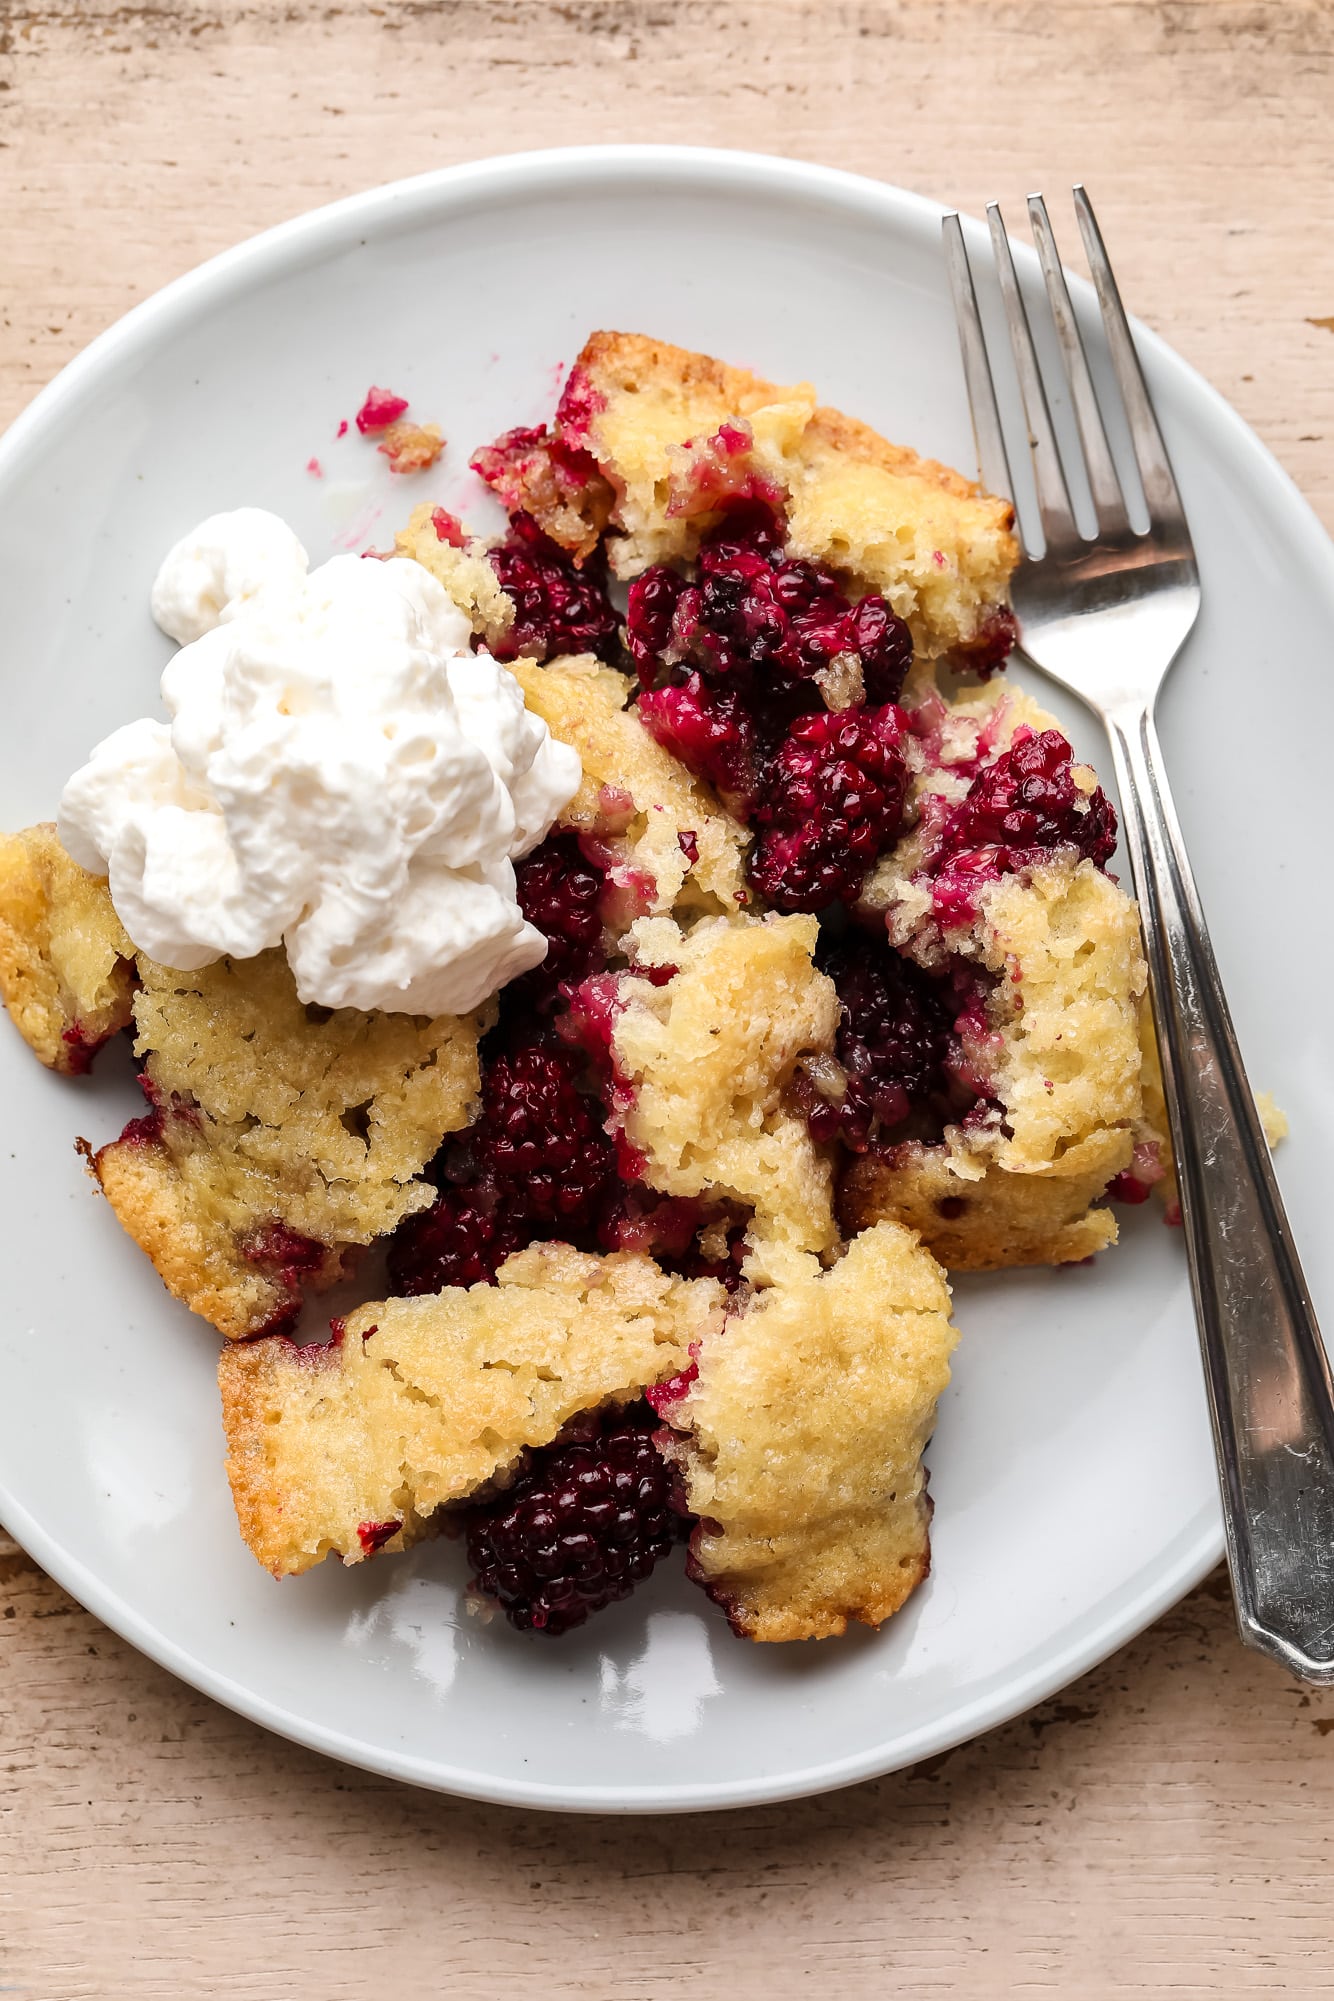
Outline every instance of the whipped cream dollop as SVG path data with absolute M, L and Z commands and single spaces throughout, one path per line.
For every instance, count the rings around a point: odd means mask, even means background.
M 225 955 L 246 958 L 283 942 L 303 1002 L 426 1014 L 463 1013 L 545 957 L 546 941 L 519 910 L 513 863 L 542 839 L 581 781 L 580 757 L 526 709 L 517 679 L 487 653 L 472 651 L 470 623 L 431 574 L 412 560 L 338 556 L 309 573 L 305 551 L 284 522 L 255 508 L 210 518 L 169 552 L 153 590 L 154 615 L 183 644 L 164 670 L 160 687 L 170 723 L 143 718 L 111 733 L 64 788 L 59 838 L 82 866 L 108 875 L 112 901 L 135 947 L 167 966 L 189 972 Z

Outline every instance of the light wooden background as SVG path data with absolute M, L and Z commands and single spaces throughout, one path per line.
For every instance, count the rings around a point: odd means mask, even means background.
M 100 1627 L 0 1536 L 0 1992 L 35 2001 L 535 1996 L 824 1995 L 933 1997 L 1334 1995 L 1334 1695 L 1309 1695 L 1236 1647 L 1221 1577 L 1063 1697 L 982 1741 L 899 1777 L 792 1807 L 643 1823 L 511 1813 L 410 1793 L 285 1746 L 167 1678 Z M 325 5 L 316 0 L 0 0 L 0 420 L 7 420 L 89 337 L 167 279 L 239 238 L 330 197 L 442 163 L 527 145 L 646 138 L 756 147 L 859 169 L 963 206 L 1089 181 L 1131 302 L 1241 409 L 1334 527 L 1334 8 L 1325 0 L 1237 6 L 1221 0 L 452 0 Z

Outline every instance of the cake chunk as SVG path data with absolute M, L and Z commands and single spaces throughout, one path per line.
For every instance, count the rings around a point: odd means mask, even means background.
M 551 1243 L 532 1247 L 502 1264 L 495 1283 L 362 1307 L 325 1347 L 299 1349 L 282 1337 L 227 1347 L 221 1356 L 220 1376 L 229 1476 L 242 1534 L 259 1561 L 280 1577 L 306 1570 L 332 1552 L 351 1564 L 383 1547 L 400 1548 L 426 1532 L 436 1511 L 505 1476 L 526 1448 L 546 1445 L 579 1413 L 632 1398 L 687 1366 L 690 1348 L 721 1327 L 724 1295 L 716 1281 L 670 1278 L 645 1256 L 619 1253 L 597 1258 Z
M 115 913 L 104 877 L 92 876 L 72 860 L 58 841 L 53 825 L 43 824 L 12 836 L 0 835 L 0 995 L 16 1026 L 44 1065 L 72 1076 L 86 1072 L 96 1052 L 109 1037 L 129 1025 L 135 978 L 133 950 Z
M 615 573 L 629 579 L 656 563 L 689 561 L 724 506 L 757 499 L 787 519 L 787 554 L 830 566 L 864 592 L 882 593 L 910 626 L 919 655 L 990 667 L 1007 653 L 1015 631 L 1005 601 L 1018 554 L 1011 507 L 952 470 L 888 442 L 863 423 L 818 404 L 808 383 L 783 388 L 709 357 L 640 335 L 605 331 L 592 334 L 571 370 L 550 437 L 565 454 L 582 453 L 613 491 L 605 543 Z M 567 495 L 564 515 L 546 514 L 546 529 L 576 553 L 589 549 L 589 501 L 582 528 L 568 520 L 578 495 Z M 539 505 L 541 496 L 529 497 L 511 466 L 505 504 Z M 604 489 L 590 486 L 603 519 L 608 517 Z
M 475 632 L 493 652 L 502 650 L 515 618 L 514 605 L 500 585 L 481 542 L 468 539 L 454 518 L 428 503 L 415 508 L 406 528 L 395 535 L 395 555 L 416 561 L 429 570 L 472 624 Z
M 940 1269 L 910 1231 L 882 1222 L 857 1239 L 828 1272 L 813 1257 L 789 1253 L 774 1271 L 774 1283 L 697 1347 L 694 1367 L 650 1397 L 675 1434 L 663 1446 L 680 1468 L 687 1505 L 700 1519 L 690 1542 L 690 1572 L 725 1610 L 736 1633 L 762 1642 L 837 1636 L 854 1620 L 876 1627 L 898 1609 L 929 1571 L 929 1506 L 922 1460 L 957 1336 L 949 1321 L 949 1292 Z
M 929 975 L 955 1012 L 956 1073 L 965 1076 L 975 1101 L 933 1136 L 891 1130 L 849 1161 L 840 1186 L 839 1217 L 849 1231 L 890 1216 L 914 1228 L 949 1269 L 1079 1261 L 1116 1242 L 1116 1218 L 1099 1200 L 1129 1164 L 1141 1130 L 1143 1087 L 1139 1021 L 1146 981 L 1136 905 L 1100 866 L 1113 845 L 1115 822 L 1090 770 L 1076 764 L 1051 718 L 1021 694 L 988 693 L 917 718 L 922 767 L 915 782 L 911 829 L 871 878 L 859 911 L 893 948 Z
M 281 949 L 244 961 L 221 960 L 195 973 L 176 973 L 143 959 L 134 1019 L 151 1111 L 94 1156 L 95 1171 L 123 1226 L 153 1260 L 169 1289 L 228 1336 L 244 1337 L 288 1323 L 299 1308 L 302 1283 L 324 1285 L 340 1275 L 349 1252 L 390 1231 L 406 1214 L 429 1205 L 435 1191 L 420 1177 L 443 1135 L 468 1123 L 478 1090 L 477 1039 L 489 1016 L 424 1018 L 302 1006 Z
M 987 1067 L 982 1111 L 947 1130 L 943 1144 L 908 1141 L 867 1152 L 850 1163 L 840 1189 L 843 1226 L 856 1231 L 887 1215 L 915 1227 L 948 1269 L 971 1270 L 1081 1260 L 1116 1242 L 1116 1218 L 1099 1203 L 1109 1182 L 1130 1164 L 1142 1102 L 1137 1016 L 1145 979 L 1135 905 L 1087 860 L 1058 855 L 1024 875 L 1003 877 L 982 893 L 977 928 L 977 961 L 996 977 L 987 999 L 978 1063 Z
M 837 1236 L 832 1213 L 832 1168 L 789 1096 L 799 1059 L 831 1048 L 839 1008 L 832 984 L 812 964 L 817 928 L 814 917 L 774 916 L 752 921 L 705 920 L 686 934 L 670 919 L 640 920 L 628 938 L 640 974 L 621 979 L 611 1045 L 624 1138 L 642 1159 L 646 1184 L 669 1195 L 730 1200 L 754 1210 L 753 1237 L 819 1253 L 832 1248 Z M 676 969 L 661 985 L 646 976 L 653 968 Z

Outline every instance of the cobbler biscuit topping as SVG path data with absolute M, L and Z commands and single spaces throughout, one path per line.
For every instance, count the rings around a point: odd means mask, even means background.
M 540 842 L 581 781 L 580 758 L 527 709 L 516 678 L 487 652 L 473 650 L 471 624 L 438 581 L 416 562 L 337 557 L 308 575 L 302 548 L 281 522 L 252 508 L 208 522 L 170 553 L 154 592 L 154 607 L 171 632 L 191 636 L 161 677 L 170 724 L 143 719 L 112 733 L 66 786 L 59 827 L 67 851 L 93 872 L 108 872 L 113 902 L 136 947 L 158 962 L 192 972 L 224 955 L 245 959 L 284 943 L 302 1002 L 433 1015 L 466 1012 L 545 956 L 546 942 L 519 906 L 513 863 Z
M 1109 875 L 1115 812 L 1054 722 L 1017 689 L 959 692 L 937 668 L 988 676 L 1015 636 L 1004 588 L 1017 554 L 1008 505 L 813 399 L 644 337 L 594 334 L 572 369 L 551 426 L 511 431 L 472 457 L 509 519 L 490 539 L 427 499 L 381 561 L 337 558 L 312 574 L 291 530 L 254 508 L 212 518 L 171 551 L 153 595 L 158 622 L 184 645 L 162 678 L 169 723 L 137 722 L 106 740 L 65 790 L 61 827 L 0 841 L 0 992 L 44 1062 L 73 1071 L 132 1017 L 150 1110 L 91 1158 L 104 1194 L 174 1293 L 231 1339 L 219 1366 L 230 1480 L 245 1541 L 278 1576 L 396 1550 L 452 1522 L 466 1537 L 473 1581 L 520 1628 L 556 1636 L 621 1596 L 688 1535 L 688 1571 L 751 1639 L 819 1637 L 888 1618 L 927 1574 L 929 1505 L 922 1456 L 955 1339 L 944 1272 L 1083 1260 L 1116 1240 L 1106 1194 L 1132 1195 L 1169 1170 L 1141 1080 L 1138 1014 L 1145 981 L 1134 906 Z M 287 1340 L 304 1295 L 332 1284 L 377 1240 L 381 1291 L 312 1348 Z M 411 429 L 402 397 L 373 389 L 355 423 L 392 453 Z

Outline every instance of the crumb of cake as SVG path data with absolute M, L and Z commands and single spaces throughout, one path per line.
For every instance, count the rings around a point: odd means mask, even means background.
M 247 961 L 220 961 L 195 973 L 176 973 L 142 959 L 133 1016 L 155 1111 L 96 1154 L 97 1175 L 124 1227 L 152 1259 L 170 1290 L 229 1337 L 250 1336 L 299 1304 L 300 1261 L 265 1256 L 263 1232 L 276 1226 L 321 1248 L 308 1282 L 321 1285 L 342 1274 L 349 1251 L 391 1231 L 406 1214 L 429 1205 L 435 1192 L 421 1177 L 443 1134 L 460 1129 L 473 1113 L 478 1087 L 477 1040 L 489 1014 L 459 1019 L 303 1007 L 281 950 Z
M 409 401 L 389 390 L 372 386 L 355 417 L 356 428 L 363 435 L 370 435 L 384 430 L 407 413 Z
M 316 457 L 312 456 L 307 462 L 305 470 L 314 478 L 324 478 L 324 470 L 320 460 Z
M 628 703 L 632 688 L 626 677 L 587 658 L 557 660 L 544 667 L 521 659 L 512 663 L 529 707 L 546 722 L 553 736 L 577 749 L 585 772 L 578 793 L 560 815 L 560 825 L 598 841 L 604 868 L 642 886 L 649 915 L 679 907 L 713 911 L 732 908 L 745 883 L 746 835 L 712 795 L 649 735 Z M 696 854 L 693 860 L 678 836 L 693 834 Z M 627 822 L 623 816 L 623 802 L 628 797 L 634 814 Z
M 669 918 L 642 919 L 629 934 L 634 970 L 621 984 L 618 1010 L 611 1023 L 611 1053 L 623 1100 L 617 1116 L 626 1140 L 644 1160 L 644 1180 L 665 1194 L 730 1199 L 754 1211 L 753 1236 L 822 1252 L 835 1243 L 830 1163 L 813 1141 L 789 1090 L 799 1061 L 814 1052 L 832 1050 L 839 1008 L 832 984 L 812 963 L 818 928 L 810 916 L 772 916 L 759 921 L 707 919 L 686 934 Z M 667 965 L 677 970 L 663 986 L 648 975 Z
M 1255 1093 L 1256 1107 L 1267 1144 L 1272 1151 L 1290 1134 L 1290 1123 L 1286 1113 L 1278 1106 L 1271 1092 L 1262 1090 Z
M 414 509 L 407 527 L 395 535 L 395 554 L 419 562 L 435 576 L 457 606 L 467 615 L 477 636 L 497 657 L 504 650 L 516 616 L 513 602 L 503 591 L 482 543 L 455 533 L 458 523 L 443 510 L 426 503 Z
M 506 1475 L 526 1448 L 547 1446 L 579 1413 L 633 1400 L 686 1365 L 690 1347 L 721 1325 L 725 1293 L 714 1281 L 670 1278 L 645 1257 L 619 1253 L 601 1258 L 546 1244 L 521 1253 L 502 1266 L 496 1284 L 368 1305 L 348 1318 L 341 1338 L 314 1356 L 281 1338 L 229 1345 L 219 1360 L 229 1475 L 243 1537 L 261 1563 L 279 1576 L 302 1572 L 332 1553 L 352 1563 L 367 1557 L 361 1526 L 395 1521 L 401 1524 L 382 1546 L 398 1549 L 426 1533 L 437 1510 Z
M 59 842 L 53 825 L 42 824 L 12 836 L 0 835 L 0 995 L 19 1031 L 44 1065 L 73 1076 L 87 1072 L 98 1049 L 114 1034 L 129 1026 L 135 978 L 132 947 L 113 909 L 105 878 L 93 876 L 73 862 Z
M 1018 554 L 1010 502 L 989 496 L 959 474 L 886 441 L 864 424 L 818 404 L 808 384 L 783 389 L 721 362 L 638 335 L 603 332 L 591 336 L 574 366 L 581 383 L 577 443 L 590 454 L 616 494 L 606 541 L 616 573 L 632 578 L 653 564 L 689 562 L 716 512 L 692 510 L 702 472 L 724 460 L 731 490 L 741 481 L 781 497 L 789 555 L 830 566 L 862 592 L 880 593 L 910 626 L 919 654 L 993 665 L 1011 633 L 1004 602 Z M 690 442 L 716 440 L 725 426 L 736 432 L 731 452 Z M 557 415 L 557 436 L 572 435 Z
M 652 1442 L 656 1421 L 648 1404 L 581 1414 L 554 1445 L 529 1453 L 511 1485 L 497 1499 L 468 1509 L 466 1533 L 472 1589 L 496 1600 L 516 1629 L 558 1637 L 584 1622 L 592 1613 L 628 1595 L 680 1539 L 685 1526 L 671 1506 L 672 1473 Z
M 340 440 L 347 435 L 349 428 L 348 420 L 342 419 L 339 423 L 335 432 L 335 441 Z
M 949 1291 L 939 1267 L 910 1231 L 884 1221 L 863 1233 L 828 1271 L 812 1256 L 787 1252 L 774 1272 L 774 1282 L 692 1349 L 692 1366 L 649 1397 L 670 1428 L 661 1443 L 680 1470 L 686 1506 L 699 1520 L 690 1540 L 690 1573 L 725 1610 L 736 1633 L 761 1642 L 838 1636 L 852 1619 L 876 1627 L 898 1610 L 929 1570 L 929 1505 L 922 1462 L 957 1336 L 949 1320 Z
M 402 475 L 423 471 L 433 466 L 439 459 L 444 449 L 444 439 L 439 427 L 433 424 L 420 425 L 400 418 L 384 427 L 376 449 L 388 458 L 391 472 Z

